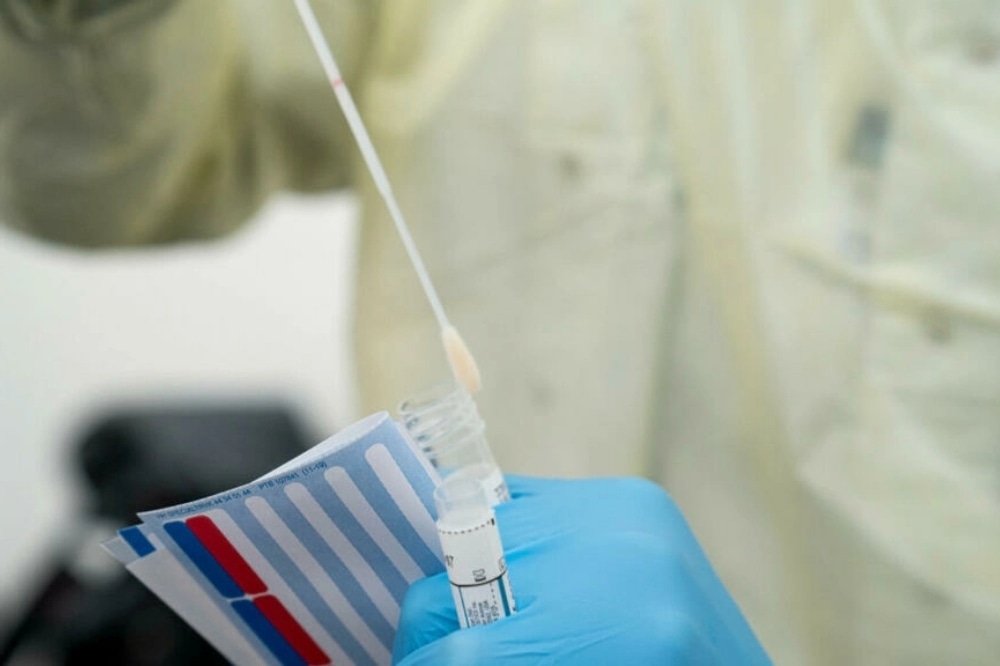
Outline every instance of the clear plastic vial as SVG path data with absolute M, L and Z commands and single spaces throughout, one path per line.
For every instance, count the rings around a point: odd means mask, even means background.
M 479 481 L 459 475 L 453 475 L 444 479 L 434 494 L 438 513 L 437 528 L 459 622 L 462 628 L 488 624 L 513 614 L 516 610 L 500 536 L 492 505 Z
M 509 492 L 500 469 L 496 463 L 485 437 L 485 425 L 479 414 L 472 396 L 462 388 L 452 384 L 440 384 L 404 402 L 399 408 L 400 418 L 408 434 L 423 451 L 443 479 L 458 475 L 476 480 L 482 486 L 491 506 L 510 500 Z

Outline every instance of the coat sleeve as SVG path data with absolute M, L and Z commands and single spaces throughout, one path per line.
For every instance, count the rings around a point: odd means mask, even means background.
M 33 236 L 68 245 L 94 247 L 140 245 L 217 237 L 236 229 L 277 189 L 319 190 L 347 185 L 352 150 L 349 135 L 291 3 L 244 3 L 240 0 L 0 0 L 0 222 Z M 334 3 L 320 15 L 350 83 L 356 80 L 375 2 L 348 0 Z

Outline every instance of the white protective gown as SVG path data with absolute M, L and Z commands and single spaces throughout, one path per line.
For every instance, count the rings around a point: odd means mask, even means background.
M 714 564 L 777 663 L 810 665 L 1000 664 L 1000 2 L 967 0 L 383 0 L 378 12 L 369 2 L 316 1 L 449 314 L 479 359 L 486 386 L 479 401 L 498 460 L 507 471 L 569 476 L 643 474 L 660 480 L 678 501 Z M 176 141 L 132 163 L 149 167 L 130 206 L 80 190 L 85 209 L 116 211 L 69 228 L 56 203 L 29 196 L 36 182 L 71 184 L 106 176 L 87 161 L 43 167 L 0 177 L 7 222 L 48 238 L 81 244 L 146 243 L 220 234 L 236 226 L 273 188 L 326 188 L 345 183 L 348 158 L 364 200 L 356 339 L 365 408 L 386 408 L 447 373 L 434 321 L 383 208 L 342 123 L 290 3 L 179 1 L 120 30 L 134 80 L 159 82 L 111 104 L 129 118 L 158 117 Z M 0 143 L 25 166 L 45 150 L 42 130 L 26 121 L 36 142 L 0 130 Z M 166 46 L 214 35 L 197 68 L 178 75 L 186 50 Z M 0 49 L 43 72 L 68 70 L 9 43 Z M 136 136 L 107 138 L 117 151 L 140 142 Z M 202 154 L 215 145 L 207 181 Z M 12 87 L 0 78 L 0 103 Z

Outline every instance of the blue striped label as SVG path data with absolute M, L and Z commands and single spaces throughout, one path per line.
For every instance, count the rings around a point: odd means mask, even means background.
M 173 521 L 164 524 L 163 529 L 167 533 L 222 596 L 228 599 L 240 598 L 245 594 L 236 582 L 202 544 L 186 524 L 180 521 Z
M 307 666 L 307 664 L 287 641 L 250 600 L 239 600 L 231 603 L 232 607 L 261 641 L 274 655 L 283 666 Z
M 144 557 L 155 552 L 155 548 L 138 526 L 132 526 L 119 531 L 119 534 L 133 550 L 139 558 Z

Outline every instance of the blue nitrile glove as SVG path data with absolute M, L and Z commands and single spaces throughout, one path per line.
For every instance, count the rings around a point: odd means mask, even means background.
M 414 583 L 405 598 L 393 658 L 401 666 L 472 664 L 487 666 L 513 665 L 698 664 L 771 664 L 740 611 L 715 574 L 677 507 L 657 485 L 637 479 L 551 480 L 507 476 L 513 500 L 496 509 L 518 613 L 489 625 L 460 631 L 446 573 Z

